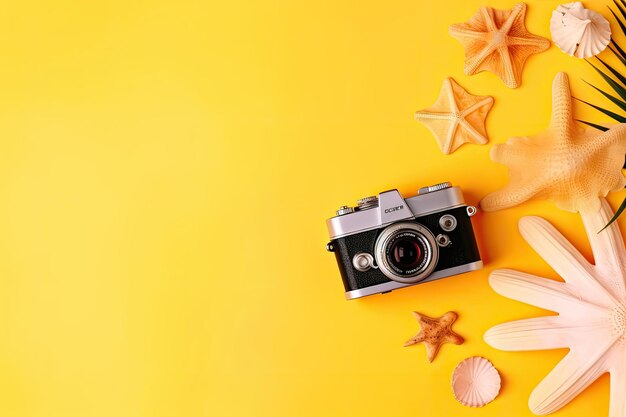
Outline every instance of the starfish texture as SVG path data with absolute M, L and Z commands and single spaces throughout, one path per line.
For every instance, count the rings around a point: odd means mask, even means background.
M 590 212 L 597 211 L 600 206 L 599 197 L 605 197 L 609 191 L 617 191 L 623 189 L 626 184 L 622 171 L 626 149 L 626 124 L 617 125 L 604 133 L 594 129 L 584 129 L 575 123 L 573 116 L 568 78 L 565 73 L 558 73 L 553 82 L 552 92 L 553 96 L 551 124 L 547 130 L 533 137 L 515 137 L 508 140 L 506 144 L 494 145 L 491 151 L 491 159 L 508 166 L 510 179 L 508 185 L 502 189 L 486 196 L 479 204 L 486 211 L 493 211 L 514 206 L 534 197 L 552 199 L 560 208 L 570 211 Z
M 493 72 L 510 88 L 517 88 L 521 82 L 521 74 L 525 62 L 530 55 L 547 50 L 550 46 L 550 40 L 534 35 L 527 31 L 524 24 L 526 9 L 525 3 L 519 3 L 510 10 L 499 10 L 488 7 L 481 7 L 469 21 L 463 23 L 451 25 L 448 32 L 464 46 L 466 59 L 464 68 L 465 74 L 470 75 L 486 70 Z
M 453 152 L 465 143 L 471 143 L 484 144 L 488 142 L 485 126 L 486 117 L 493 104 L 493 98 L 488 96 L 479 96 L 471 95 L 452 78 L 446 78 L 443 82 L 439 96 L 436 102 L 430 107 L 415 113 L 415 118 L 427 126 L 436 138 L 441 150 L 445 155 Z
M 453 343 L 458 345 L 462 344 L 464 340 L 461 336 L 457 334 L 451 329 L 452 325 L 456 320 L 458 316 L 455 312 L 450 311 L 438 318 L 431 318 L 417 312 L 413 312 L 414 317 L 417 319 L 420 325 L 420 331 L 413 337 L 403 344 L 405 347 L 424 342 L 426 347 L 428 362 L 432 362 L 436 356 L 442 344 L 447 343 Z
M 519 229 L 525 239 L 552 267 L 566 282 L 561 282 L 511 270 L 496 270 L 490 275 L 489 282 L 493 289 L 500 294 L 519 301 L 559 313 L 555 316 L 547 316 L 504 323 L 488 330 L 483 337 L 489 345 L 502 350 L 517 351 L 569 348 L 569 352 L 535 389 L 529 398 L 529 407 L 533 413 L 541 415 L 552 413 L 565 405 L 603 374 L 610 372 L 610 417 L 626 416 L 626 270 L 626 249 L 616 221 L 606 229 L 598 233 L 614 214 L 606 200 L 602 198 L 600 211 L 581 215 L 592 249 L 595 265 L 589 262 L 549 223 L 539 217 L 523 217 L 519 223 Z

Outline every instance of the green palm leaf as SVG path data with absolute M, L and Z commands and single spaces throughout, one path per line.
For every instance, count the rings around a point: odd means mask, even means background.
M 602 131 L 604 132 L 609 130 L 609 128 L 604 126 L 600 125 L 590 122 L 584 121 L 579 119 L 575 119 L 579 122 L 597 129 Z
M 626 85 L 626 77 L 625 77 L 618 71 L 598 57 L 595 57 L 623 84 Z
M 615 0 L 613 1 L 621 13 L 624 18 L 626 19 L 626 8 L 623 2 L 622 1 L 618 2 Z
M 623 116 L 611 111 L 595 105 L 580 99 L 575 98 L 575 99 L 584 103 L 609 116 L 610 117 L 620 123 L 626 123 L 626 116 Z
M 583 80 L 585 83 L 589 85 L 602 94 L 611 101 L 617 105 L 624 111 L 626 112 L 626 102 L 621 100 L 591 84 L 587 81 Z
M 625 71 L 626 65 L 626 51 L 618 45 L 614 38 L 612 38 L 608 47 L 622 65 L 619 71 L 601 59 L 596 57 L 608 72 L 605 72 L 589 61 L 587 61 L 619 97 L 613 95 L 585 81 L 589 85 L 599 92 L 606 98 L 620 108 L 622 115 L 582 100 L 576 99 L 582 102 L 610 117 L 620 123 L 626 123 L 626 77 L 622 75 Z M 626 36 L 626 0 L 612 0 L 618 12 L 615 12 L 611 6 L 607 6 L 620 28 L 622 33 Z M 613 217 L 599 233 L 612 224 L 626 209 L 626 198 L 625 198 Z M 577 120 L 584 124 L 603 131 L 608 131 L 606 127 L 593 123 L 581 120 Z M 622 168 L 626 169 L 626 159 Z
M 587 61 L 602 77 L 621 98 L 626 101 L 626 89 L 594 65 L 589 61 Z
M 602 232 L 605 229 L 611 225 L 621 214 L 626 208 L 626 198 L 625 198 L 618 209 L 614 215 L 603 229 L 601 229 L 598 233 Z
M 611 47 L 609 43 L 608 47 L 611 51 L 615 55 L 619 58 L 622 63 L 622 64 L 626 66 L 626 55 L 622 49 L 616 44 L 618 43 L 613 42 L 614 46 L 616 47 L 617 51 Z
M 615 13 L 611 8 L 607 6 L 608 7 L 610 11 L 616 19 L 623 33 L 626 35 L 626 26 Z

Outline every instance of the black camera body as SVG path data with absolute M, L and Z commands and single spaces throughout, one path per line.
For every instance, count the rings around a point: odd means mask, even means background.
M 421 188 L 417 196 L 403 199 L 397 190 L 386 191 L 375 197 L 360 199 L 356 207 L 342 206 L 334 217 L 327 221 L 331 241 L 326 248 L 335 254 L 344 285 L 347 300 L 378 293 L 384 293 L 397 289 L 483 268 L 470 218 L 476 213 L 476 208 L 465 204 L 461 190 L 446 183 Z

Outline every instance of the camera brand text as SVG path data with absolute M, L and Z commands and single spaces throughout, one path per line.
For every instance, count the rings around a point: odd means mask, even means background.
M 401 206 L 392 207 L 384 210 L 384 213 L 389 213 L 397 211 L 403 209 L 404 207 L 403 205 L 399 205 Z

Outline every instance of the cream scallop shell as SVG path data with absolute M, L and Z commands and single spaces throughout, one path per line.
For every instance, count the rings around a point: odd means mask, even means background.
M 554 43 L 564 52 L 571 56 L 575 56 L 579 58 L 588 58 L 597 55 L 605 49 L 610 41 L 611 37 L 611 31 L 609 23 L 603 16 L 594 11 L 584 8 L 581 2 L 574 2 L 560 5 L 553 11 L 550 25 L 550 29 Z
M 465 406 L 474 407 L 481 407 L 494 400 L 500 391 L 501 381 L 500 375 L 491 362 L 484 358 L 478 356 L 474 356 L 461 361 L 456 367 L 453 372 L 451 382 L 453 392 L 456 399 Z

